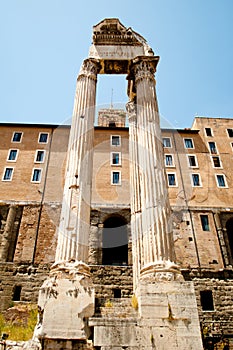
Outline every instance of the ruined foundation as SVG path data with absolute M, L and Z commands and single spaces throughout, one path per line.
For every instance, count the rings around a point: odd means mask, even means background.
M 94 290 L 90 276 L 90 270 L 88 266 L 80 262 L 66 262 L 53 265 L 50 272 L 50 277 L 45 281 L 40 290 L 38 303 L 39 311 L 39 320 L 34 334 L 41 340 L 44 345 L 45 349 L 55 349 L 57 342 L 73 340 L 87 340 L 91 334 L 87 322 L 88 317 L 94 316 Z

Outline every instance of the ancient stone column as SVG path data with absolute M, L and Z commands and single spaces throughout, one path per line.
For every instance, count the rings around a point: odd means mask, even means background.
M 6 262 L 8 258 L 9 249 L 10 247 L 10 243 L 12 243 L 11 237 L 13 233 L 14 224 L 16 213 L 17 207 L 13 205 L 10 205 L 7 217 L 6 223 L 4 229 L 1 247 L 0 254 L 0 261 Z
M 132 144 L 131 155 L 133 165 L 131 167 L 131 179 L 132 183 L 131 187 L 133 192 L 131 196 L 132 220 L 132 228 L 135 232 L 134 237 L 135 241 L 134 246 L 138 255 L 137 267 L 134 272 L 139 276 L 138 270 L 140 267 L 140 278 L 151 276 L 159 279 L 163 278 L 174 279 L 175 274 L 179 272 L 177 267 L 174 263 L 175 258 L 173 245 L 171 223 L 171 214 L 167 190 L 167 184 L 165 175 L 163 149 L 161 141 L 161 134 L 155 86 L 155 80 L 154 75 L 159 57 L 146 57 L 142 56 L 133 60 L 132 71 L 134 77 L 136 93 L 136 106 L 137 110 L 136 117 L 134 122 L 129 121 L 130 129 L 130 140 Z
M 77 81 L 72 124 L 70 133 L 69 146 L 67 156 L 67 166 L 60 223 L 58 235 L 58 242 L 56 254 L 56 262 L 73 259 L 87 263 L 88 257 L 88 242 L 90 226 L 90 210 L 91 190 L 92 168 L 94 122 L 95 112 L 96 88 L 97 74 L 99 70 L 99 65 L 98 60 L 92 59 L 86 59 L 83 63 Z
M 92 59 L 86 59 L 83 63 L 77 82 L 73 116 L 67 155 L 67 164 L 61 214 L 55 263 L 51 268 L 49 277 L 44 282 L 40 290 L 38 304 L 40 312 L 40 317 L 34 333 L 35 338 L 44 339 L 44 349 L 56 349 L 61 346 L 68 349 L 68 344 L 72 339 L 86 341 L 91 333 L 86 320 L 94 314 L 94 289 L 88 264 L 88 246 L 90 230 L 90 211 L 91 191 L 94 123 L 97 74 L 99 70 L 98 60 Z

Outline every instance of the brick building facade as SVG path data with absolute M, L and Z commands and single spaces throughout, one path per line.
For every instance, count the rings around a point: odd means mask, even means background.
M 233 176 L 231 171 L 233 162 L 233 119 L 196 117 L 191 128 L 182 130 L 162 129 L 162 140 L 164 148 L 164 158 L 172 216 L 173 231 L 177 261 L 185 278 L 194 282 L 199 313 L 206 348 L 220 343 L 233 349 L 233 282 L 233 203 Z M 0 166 L 1 170 L 0 193 L 0 263 L 1 267 L 0 284 L 1 310 L 6 309 L 12 300 L 36 302 L 39 289 L 49 270 L 49 266 L 54 262 L 57 239 L 56 232 L 60 216 L 70 126 L 19 124 L 1 123 L 0 128 Z M 130 221 L 129 137 L 123 111 L 104 110 L 100 114 L 99 122 L 94 131 L 94 152 L 92 190 L 92 206 L 90 227 L 89 258 L 93 273 L 97 299 L 126 297 L 132 295 L 132 259 Z

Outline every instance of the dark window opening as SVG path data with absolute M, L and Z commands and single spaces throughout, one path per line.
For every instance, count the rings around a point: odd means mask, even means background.
M 169 148 L 171 148 L 171 139 L 167 137 L 166 137 L 162 139 L 163 141 L 163 146 Z
M 193 238 L 191 237 L 189 237 L 189 241 L 193 241 Z
M 32 182 L 40 182 L 41 178 L 41 169 L 34 169 L 33 172 L 32 178 Z
M 103 237 L 102 265 L 128 265 L 128 242 L 127 225 L 125 221 L 122 217 L 114 216 L 116 217 L 111 217 L 104 222 Z
M 111 138 L 111 142 L 112 146 L 120 146 L 120 136 L 114 136 L 114 134 Z
M 20 142 L 21 141 L 22 133 L 23 132 L 14 132 L 12 142 Z
M 121 180 L 120 182 L 120 172 L 118 171 L 113 171 L 112 174 L 112 184 L 120 184 Z
M 188 156 L 189 162 L 189 166 L 192 167 L 196 167 L 197 166 L 196 161 L 196 157 L 194 156 Z
M 209 215 L 200 215 L 202 227 L 203 232 L 204 231 L 210 231 L 208 216 Z
M 213 156 L 212 158 L 214 167 L 221 167 L 220 158 L 217 156 Z
M 209 142 L 209 147 L 211 155 L 212 154 L 217 154 L 217 150 L 215 142 Z
M 230 252 L 232 260 L 233 258 L 233 218 L 232 218 L 228 220 L 226 224 L 227 235 L 229 244 Z
M 233 137 L 233 129 L 227 129 L 228 135 L 229 137 Z
M 201 186 L 200 178 L 199 174 L 192 174 L 193 187 L 194 185 L 196 187 Z
M 116 123 L 115 122 L 111 122 L 110 120 L 109 124 L 109 127 L 116 127 Z
M 171 186 L 176 186 L 176 178 L 175 174 L 168 174 L 168 185 Z
M 212 129 L 210 128 L 205 128 L 206 136 L 212 136 Z
M 112 153 L 112 165 L 119 165 L 120 163 L 120 153 Z
M 13 161 L 15 161 L 17 157 L 17 150 L 10 150 L 8 158 L 8 160 Z
M 22 287 L 20 286 L 15 286 L 13 294 L 13 301 L 20 301 Z
M 38 142 L 41 143 L 47 143 L 48 139 L 48 133 L 40 133 Z
M 194 148 L 193 141 L 192 139 L 186 138 L 184 140 L 185 148 L 192 148 L 190 149 Z
M 216 175 L 218 186 L 219 187 L 226 187 L 225 179 L 223 175 Z
M 43 162 L 44 160 L 45 151 L 39 151 L 41 150 L 37 151 L 36 158 L 36 162 Z
M 5 170 L 3 178 L 4 181 L 11 181 L 12 179 L 13 172 L 13 168 L 5 168 Z
M 172 155 L 165 155 L 165 165 L 168 166 L 173 166 L 173 159 Z
M 204 291 L 200 291 L 201 304 L 203 312 L 204 311 L 213 311 L 214 309 L 213 298 L 212 291 L 211 290 L 208 290 Z
M 114 291 L 113 292 L 114 298 L 121 298 L 121 290 L 117 288 L 112 290 Z

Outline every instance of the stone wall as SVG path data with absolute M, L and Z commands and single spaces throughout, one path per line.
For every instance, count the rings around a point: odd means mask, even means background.
M 0 297 L 1 301 L 0 306 L 0 311 L 1 311 L 7 308 L 12 304 L 15 286 L 20 286 L 21 288 L 20 301 L 27 302 L 37 303 L 39 289 L 48 275 L 50 266 L 49 264 L 34 265 L 28 264 L 4 263 L 0 263 L 1 276 L 0 283 Z M 121 289 L 121 297 L 129 297 L 132 293 L 132 267 L 124 266 L 91 266 L 91 271 L 96 293 L 96 298 L 104 298 L 108 299 L 114 297 L 114 289 Z
M 192 280 L 194 284 L 197 302 L 198 310 L 201 326 L 207 337 L 211 336 L 219 342 L 223 336 L 229 338 L 229 345 L 233 338 L 233 272 L 230 270 L 224 270 L 216 272 L 208 270 L 202 270 L 196 269 L 192 270 L 181 270 L 186 280 Z M 16 286 L 21 286 L 20 301 L 37 303 L 39 289 L 49 273 L 49 264 L 37 265 L 9 263 L 0 263 L 1 274 L 0 287 L 0 311 L 9 307 L 12 303 L 14 292 Z M 121 298 L 130 298 L 133 292 L 132 277 L 132 267 L 128 266 L 107 266 L 91 265 L 92 276 L 95 288 L 96 304 L 96 311 L 98 314 L 98 307 L 102 306 L 107 300 L 117 297 L 115 293 L 120 290 Z M 213 299 L 213 310 L 203 310 L 200 291 L 211 291 Z M 229 348 L 232 349 L 233 345 Z
M 49 272 L 49 265 L 43 265 L 33 266 L 30 264 L 2 263 L 0 263 L 1 276 L 0 283 L 0 297 L 1 301 L 0 306 L 0 311 L 1 311 L 11 306 L 13 299 L 14 291 L 16 286 L 21 287 L 20 301 L 27 302 L 37 303 L 39 289 L 46 278 Z

